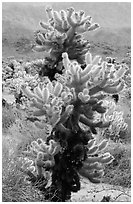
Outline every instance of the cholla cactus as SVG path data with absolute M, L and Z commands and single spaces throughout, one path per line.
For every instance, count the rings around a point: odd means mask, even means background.
M 37 85 L 41 79 L 40 79 L 38 74 L 34 75 L 29 74 L 26 69 L 25 63 L 20 62 L 15 60 L 11 60 L 10 62 L 6 63 L 5 64 L 3 67 L 2 72 L 3 70 L 3 77 L 2 75 L 3 81 L 2 80 L 3 90 L 1 91 L 10 93 L 8 94 L 13 94 L 16 100 L 15 99 L 16 104 L 23 104 L 23 100 L 26 101 L 26 100 L 21 90 L 21 86 L 26 85 L 28 85 L 32 89 L 37 86 Z
M 92 31 L 98 28 L 100 26 L 96 23 L 92 24 L 91 22 L 92 18 L 89 16 L 85 16 L 84 11 L 74 12 L 74 8 L 70 8 L 66 11 L 62 10 L 60 12 L 56 11 L 55 11 L 51 8 L 47 8 L 46 11 L 48 18 L 48 23 L 40 22 L 40 26 L 45 30 L 37 31 L 35 34 L 35 40 L 37 44 L 33 49 L 36 51 L 40 52 L 44 51 L 49 52 L 49 55 L 46 60 L 46 64 L 42 70 L 42 75 L 46 75 L 50 77 L 51 78 L 53 78 L 55 73 L 60 73 L 63 68 L 61 61 L 62 59 L 62 53 L 66 51 L 71 59 L 76 59 L 80 64 L 84 64 L 85 63 L 84 58 L 85 53 L 89 51 L 88 50 L 90 46 L 88 41 L 82 38 L 82 34 L 86 32 Z M 52 72 L 51 69 L 55 69 Z
M 87 178 L 92 182 L 95 183 L 99 183 L 100 181 L 100 179 L 98 179 L 104 175 L 103 167 L 102 164 L 108 164 L 112 162 L 114 158 L 113 157 L 109 152 L 101 154 L 98 155 L 99 152 L 105 149 L 108 143 L 107 140 L 103 140 L 99 145 L 95 145 L 95 140 L 93 139 L 94 140 L 90 140 L 87 145 L 88 151 L 87 155 L 89 155 L 84 163 L 83 167 L 79 170 L 79 173 L 83 176 Z
M 42 30 L 36 34 L 36 42 L 39 45 L 33 48 L 37 51 L 48 51 L 50 55 L 46 60 L 45 69 L 43 74 L 50 77 L 43 77 L 44 81 L 38 83 L 38 85 L 32 89 L 26 85 L 22 85 L 22 91 L 31 101 L 31 109 L 34 116 L 39 119 L 34 123 L 38 127 L 43 129 L 46 134 L 47 124 L 50 128 L 49 134 L 45 137 L 45 141 L 39 139 L 31 143 L 29 150 L 25 152 L 30 157 L 31 163 L 28 168 L 28 174 L 31 178 L 31 182 L 34 183 L 40 178 L 42 183 L 40 190 L 45 194 L 45 197 L 51 201 L 64 201 L 69 200 L 71 196 L 71 192 L 77 192 L 80 188 L 80 179 L 79 175 L 86 177 L 92 182 L 99 183 L 100 179 L 103 175 L 103 165 L 112 162 L 113 158 L 109 153 L 104 151 L 108 143 L 105 139 L 99 144 L 95 144 L 94 135 L 97 135 L 99 129 L 109 128 L 114 122 L 106 115 L 107 109 L 107 104 L 105 100 L 110 95 L 122 92 L 125 86 L 123 78 L 127 70 L 125 65 L 118 65 L 114 63 L 105 61 L 99 56 L 92 57 L 91 53 L 88 50 L 88 41 L 81 41 L 81 34 L 88 31 L 95 30 L 98 26 L 98 24 L 91 25 L 91 19 L 89 16 L 85 17 L 83 11 L 76 13 L 71 7 L 66 13 L 63 9 L 60 13 L 49 8 L 46 11 L 49 19 L 48 23 L 39 23 L 45 30 L 45 34 Z M 51 177 L 51 183 L 46 191 L 47 180 L 47 175 Z M 57 80 L 50 81 L 53 77 Z M 34 176 L 32 170 L 36 172 Z M 87 127 L 86 130 L 83 126 Z M 46 173 L 47 171 L 51 174 Z
M 56 124 L 60 122 L 63 123 L 66 121 L 73 109 L 73 105 L 69 105 L 69 102 L 72 96 L 73 95 L 69 92 L 69 88 L 67 91 L 63 90 L 63 85 L 60 83 L 56 81 L 53 81 L 53 83 L 47 78 L 43 83 L 39 83 L 37 87 L 36 86 L 32 92 L 28 86 L 23 86 L 22 88 L 23 92 L 28 98 L 32 100 L 32 102 L 31 106 L 39 110 L 35 110 L 33 114 L 33 115 L 37 117 L 41 117 L 45 120 L 54 128 Z M 35 125 L 42 129 L 45 127 L 45 123 L 36 121 Z M 61 116 L 63 106 L 66 106 L 64 112 Z
M 111 121 L 111 123 L 110 127 L 105 130 L 104 134 L 106 137 L 106 138 L 110 137 L 108 138 L 115 140 L 113 141 L 118 141 L 120 138 L 120 133 L 126 131 L 128 126 L 128 125 L 124 120 L 123 116 L 123 112 L 113 111 L 115 112 L 110 111 L 113 113 L 108 113 L 107 111 L 106 118 Z
M 50 81 L 47 77 L 45 80 L 32 90 L 28 86 L 23 86 L 22 89 L 23 93 L 32 101 L 31 106 L 33 110 L 33 115 L 39 118 L 40 121 L 35 122 L 36 126 L 45 129 L 47 122 L 51 127 L 51 132 L 47 138 L 46 143 L 52 140 L 58 142 L 60 145 L 60 150 L 54 157 L 52 165 L 50 166 L 52 174 L 52 192 L 57 192 L 57 197 L 52 198 L 52 201 L 64 201 L 70 198 L 72 192 L 77 192 L 80 188 L 80 183 L 78 173 L 88 178 L 91 182 L 98 183 L 103 175 L 103 168 L 102 164 L 109 163 L 114 159 L 109 153 L 104 153 L 100 152 L 107 146 L 107 141 L 102 141 L 101 144 L 94 145 L 93 135 L 97 134 L 99 129 L 106 128 L 113 124 L 109 117 L 106 117 L 107 102 L 104 100 L 109 96 L 107 95 L 121 92 L 124 87 L 124 83 L 122 79 L 127 68 L 123 66 L 116 72 L 113 64 L 102 61 L 100 56 L 93 57 L 90 53 L 85 54 L 86 66 L 83 70 L 79 63 L 75 61 L 71 61 L 68 57 L 67 53 L 62 53 L 64 70 L 63 75 L 56 74 L 57 81 Z M 88 131 L 82 130 L 82 124 L 88 127 Z M 43 160 L 40 172 L 42 172 L 43 164 L 47 162 Z M 40 153 L 38 157 L 42 159 L 42 154 Z M 96 118 L 96 114 L 100 116 Z M 45 187 L 44 189 L 41 191 L 45 191 Z
M 25 173 L 29 173 L 27 174 L 31 177 L 30 178 L 29 180 L 33 183 L 38 182 L 38 186 L 40 180 L 43 179 L 45 180 L 43 187 L 47 187 L 46 186 L 51 179 L 50 174 L 51 176 L 50 169 L 52 169 L 55 164 L 55 161 L 54 156 L 59 153 L 60 149 L 61 149 L 60 144 L 54 141 L 55 140 L 50 140 L 48 145 L 40 138 L 36 140 L 38 141 L 33 141 L 27 148 L 27 150 L 23 152 L 25 156 L 25 159 L 24 159 L 22 168 Z M 31 157 L 31 159 L 28 158 Z

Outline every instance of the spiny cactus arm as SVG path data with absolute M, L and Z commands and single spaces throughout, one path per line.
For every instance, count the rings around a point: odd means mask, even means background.
M 55 11 L 53 11 L 53 14 L 55 22 L 56 23 L 60 25 L 62 25 L 62 20 L 59 12 Z
M 28 86 L 21 86 L 21 88 L 25 95 L 29 98 L 34 98 L 35 96 L 35 95 L 30 89 Z
M 110 164 L 114 159 L 114 157 L 109 153 L 104 153 L 104 154 L 100 156 L 100 162 L 104 164 Z
M 87 21 L 91 22 L 92 18 L 91 16 L 87 16 L 83 18 L 84 13 L 84 11 L 81 12 L 82 16 L 83 19 L 81 20 L 80 25 L 80 26 L 84 24 L 85 22 L 86 24 L 86 20 Z
M 104 139 L 102 142 L 101 140 L 101 142 L 98 146 L 98 151 L 104 150 L 107 146 L 108 145 L 108 141 Z
M 94 127 L 94 129 L 98 127 L 100 128 L 104 128 L 109 127 L 110 123 L 111 122 L 101 122 L 103 121 L 97 122 L 93 122 L 93 120 L 91 120 L 83 115 L 80 115 L 79 121 L 84 124 L 90 127 L 91 128 L 93 128 L 90 130 L 93 130 Z
M 70 129 L 66 128 L 62 123 L 60 123 L 56 126 L 56 130 L 61 132 L 62 133 L 67 134 L 65 135 L 69 136 L 71 132 Z
M 80 115 L 79 121 L 84 124 L 91 127 L 100 127 L 102 124 L 102 122 L 94 122 L 91 120 L 87 118 L 82 115 Z
M 115 85 L 115 87 L 119 85 L 122 81 L 123 80 L 119 79 L 115 81 L 113 80 L 111 81 L 114 81 L 109 83 L 109 81 L 107 85 L 111 87 L 114 87 Z
M 103 90 L 102 89 L 98 84 L 97 86 L 95 86 L 89 89 L 89 94 L 90 96 L 94 95 L 99 92 Z
M 89 149 L 87 153 L 89 155 L 96 154 L 99 149 L 100 148 L 96 145 L 94 145 L 90 148 Z
M 74 8 L 70 7 L 72 8 L 67 9 L 68 13 L 67 14 L 67 20 L 69 24 L 71 27 L 75 27 L 77 25 L 75 21 L 74 23 L 74 18 L 73 20 L 72 15 L 74 12 Z
M 121 64 L 121 66 L 117 72 L 115 72 L 115 76 L 116 74 L 115 80 L 117 80 L 123 77 L 126 72 L 128 69 L 129 68 L 125 65 L 122 66 Z
M 53 31 L 53 27 L 48 24 L 49 23 L 45 23 L 41 21 L 39 23 L 42 28 L 46 30 Z
M 53 17 L 53 9 L 51 7 L 47 7 L 46 9 L 46 13 L 49 20 L 53 19 L 54 15 Z
M 86 30 L 89 31 L 93 31 L 97 29 L 98 27 L 99 29 L 99 25 L 100 24 L 96 23 L 92 25 Z
M 64 113 L 62 114 L 60 119 L 58 123 L 60 123 L 64 124 L 67 120 L 72 112 L 74 107 L 73 105 L 68 105 L 66 108 Z
M 102 91 L 106 92 L 107 93 L 113 94 L 118 93 L 122 91 L 125 85 L 124 82 L 122 82 L 117 85 L 119 86 L 114 87 L 113 85 L 112 87 L 107 85 L 108 86 L 103 87 Z
M 71 26 L 70 25 L 67 20 L 67 15 L 65 11 L 63 10 L 60 11 L 62 22 L 62 28 L 65 29 L 63 30 L 67 32 Z
M 102 106 L 97 104 L 98 105 L 94 105 L 92 108 L 93 111 L 97 111 L 97 112 L 102 114 L 106 112 L 106 108 Z
M 95 178 L 91 175 L 89 174 L 87 170 L 81 169 L 79 172 L 80 175 L 84 177 L 89 179 L 92 183 L 100 183 L 100 179 L 96 178 Z

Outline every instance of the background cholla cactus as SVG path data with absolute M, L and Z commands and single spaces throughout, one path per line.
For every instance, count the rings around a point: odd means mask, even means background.
M 23 152 L 25 156 L 22 168 L 27 175 L 31 177 L 27 179 L 36 185 L 38 184 L 39 189 L 48 187 L 48 181 L 50 184 L 51 174 L 50 169 L 55 165 L 55 161 L 54 156 L 59 152 L 61 148 L 59 143 L 55 142 L 54 140 L 50 140 L 48 145 L 40 138 L 41 139 L 37 139 L 37 141 L 33 141 L 27 148 L 27 150 Z M 43 180 L 42 185 L 40 185 L 40 181 Z M 29 159 L 30 156 L 33 159 Z M 44 181 L 45 179 L 45 183 Z
M 100 26 L 96 23 L 92 24 L 92 18 L 89 16 L 85 16 L 84 11 L 74 12 L 74 8 L 70 8 L 66 11 L 62 10 L 60 12 L 56 11 L 55 11 L 51 8 L 47 8 L 46 11 L 48 19 L 48 23 L 40 22 L 40 26 L 44 29 L 39 31 L 35 32 L 35 40 L 37 44 L 33 49 L 36 51 L 40 52 L 44 51 L 49 52 L 49 56 L 45 58 L 45 64 L 42 69 L 40 73 L 41 75 L 45 75 L 49 76 L 50 80 L 54 78 L 55 73 L 62 73 L 63 66 L 62 65 L 62 54 L 63 52 L 67 52 L 70 59 L 72 60 L 76 59 L 77 63 L 84 64 L 85 62 L 85 53 L 87 53 L 90 46 L 88 41 L 83 39 L 82 34 L 86 32 L 92 31 L 98 28 Z
M 124 121 L 123 112 L 121 111 L 117 111 L 117 107 L 113 101 L 106 101 L 108 100 L 104 101 L 104 102 L 108 108 L 106 109 L 108 109 L 103 117 L 104 117 L 108 120 L 111 121 L 111 125 L 103 132 L 103 136 L 106 136 L 104 137 L 109 138 L 115 141 L 119 141 L 119 140 L 121 136 L 120 137 L 121 132 L 125 132 L 125 135 L 127 130 L 128 124 Z
M 68 55 L 66 52 L 62 54 L 62 63 L 64 67 L 62 75 L 56 73 L 55 77 L 57 81 L 50 81 L 46 76 L 43 82 L 41 82 L 32 90 L 27 86 L 22 86 L 23 93 L 32 101 L 31 106 L 33 114 L 40 119 L 34 123 L 40 128 L 45 129 L 47 123 L 51 128 L 51 133 L 47 136 L 46 141 L 42 141 L 38 140 L 33 142 L 30 149 L 37 151 L 36 158 L 32 160 L 35 164 L 37 175 L 34 179 L 34 184 L 40 173 L 45 169 L 45 174 L 47 170 L 51 172 L 51 184 L 46 190 L 45 185 L 47 184 L 45 175 L 40 182 L 44 182 L 43 188 L 39 189 L 45 194 L 46 199 L 53 201 L 64 201 L 69 200 L 71 196 L 71 192 L 77 192 L 80 188 L 80 179 L 79 174 L 80 174 L 88 178 L 91 182 L 98 183 L 103 175 L 103 168 L 102 164 L 108 164 L 114 159 L 110 154 L 103 151 L 107 145 L 107 141 L 103 140 L 100 144 L 95 144 L 94 135 L 97 135 L 99 129 L 103 130 L 104 128 L 108 128 L 111 124 L 112 120 L 106 116 L 106 112 L 107 104 L 105 100 L 109 95 L 121 92 L 124 87 L 123 77 L 128 67 L 120 65 L 119 70 L 115 70 L 115 65 L 102 60 L 100 56 L 93 57 L 89 52 L 85 54 L 85 67 L 83 68 L 77 61 L 69 59 Z M 54 148 L 59 147 L 59 151 L 51 157 L 52 161 L 50 161 L 48 154 L 49 144 L 53 144 Z M 44 150 L 40 154 L 40 145 L 44 144 Z M 47 161 L 50 169 L 45 168 Z M 38 169 L 39 160 L 41 165 Z M 51 199 L 51 194 L 55 195 Z M 82 127 L 84 126 L 88 129 Z
M 15 102 L 18 104 L 22 104 L 24 99 L 25 102 L 25 98 L 24 95 L 23 95 L 21 90 L 21 86 L 25 84 L 26 85 L 28 85 L 32 89 L 37 86 L 38 82 L 42 79 L 39 78 L 39 76 L 37 72 L 36 75 L 33 75 L 29 74 L 29 72 L 25 64 L 25 63 L 20 62 L 15 60 L 11 60 L 10 62 L 6 63 L 5 64 L 2 70 L 2 85 L 3 91 L 7 91 L 9 93 L 7 94 L 12 94 L 14 95 L 16 100 Z

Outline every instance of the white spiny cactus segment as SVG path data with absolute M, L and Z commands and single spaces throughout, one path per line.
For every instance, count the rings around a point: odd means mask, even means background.
M 71 63 L 68 57 L 68 55 L 65 51 L 63 54 L 62 52 L 62 59 L 63 57 L 62 63 L 63 61 L 63 65 L 67 71 L 69 68 L 70 63 Z
M 57 23 L 62 24 L 62 20 L 60 15 L 59 12 L 55 11 L 53 11 L 54 18 Z
M 54 156 L 60 152 L 61 148 L 60 144 L 59 146 L 58 144 L 54 149 L 52 153 L 53 157 Z
M 99 157 L 95 157 L 89 156 L 86 161 L 91 164 L 96 162 L 100 162 L 101 160 L 102 159 L 98 156 Z
M 52 82 L 49 81 L 49 82 L 46 87 L 48 90 L 50 94 L 54 94 L 53 93 L 54 88 Z
M 50 120 L 50 123 L 52 127 L 56 127 L 55 126 L 59 121 L 61 117 L 60 114 L 60 112 L 55 112 Z
M 43 152 L 44 152 L 48 154 L 48 147 L 49 149 L 48 145 L 45 145 L 47 144 L 43 141 L 39 144 Z M 43 154 L 45 161 L 48 157 L 48 155 L 44 155 Z
M 52 31 L 46 34 L 46 38 L 50 41 L 55 37 L 55 31 Z
M 116 75 L 116 79 L 115 77 L 116 80 L 122 78 L 126 72 L 127 71 L 127 67 L 125 66 L 121 66 L 119 70 L 115 73 Z
M 94 65 L 98 65 L 101 61 L 101 57 L 97 55 L 93 58 L 92 63 Z
M 87 65 L 84 70 L 82 70 L 81 74 L 82 78 L 84 76 L 86 76 L 86 74 L 89 74 L 93 66 L 92 64 L 87 64 Z
M 85 30 L 84 26 L 77 26 L 75 29 L 76 32 L 80 34 L 84 33 L 85 31 Z
M 81 20 L 80 15 L 80 13 L 79 12 L 75 12 L 74 16 L 77 24 L 79 24 Z
M 44 110 L 46 111 L 47 115 L 51 117 L 53 113 L 53 106 L 52 108 L 50 104 L 45 104 L 43 107 Z
M 89 93 L 89 89 L 88 88 L 84 88 L 83 90 L 83 94 L 86 95 L 90 94 Z
M 122 80 L 120 79 L 114 80 L 113 78 L 113 82 L 109 84 L 111 87 L 114 86 L 118 86 L 120 84 Z
M 54 142 L 54 140 L 50 140 L 49 143 L 49 149 L 48 147 L 49 154 L 52 154 L 54 147 L 55 140 Z
M 89 141 L 87 145 L 88 148 L 91 148 L 95 143 L 96 142 L 95 139 L 93 139 Z
M 38 143 L 36 142 L 38 141 L 32 141 L 31 144 L 31 148 L 35 149 L 33 150 L 37 152 L 41 151 L 41 149 Z
M 29 166 L 28 170 L 33 173 L 35 172 L 35 166 Z
M 80 21 L 81 21 L 84 16 L 85 12 L 82 10 L 79 11 Z
M 30 89 L 28 86 L 24 87 L 26 86 L 22 86 L 21 88 L 23 92 L 28 98 L 32 98 L 36 96 L 35 95 Z
M 114 86 L 112 87 L 108 86 L 108 85 L 103 88 L 103 91 L 107 93 L 113 94 L 118 93 L 122 91 L 125 85 L 123 81 L 117 86 L 115 88 Z
M 96 24 L 91 25 L 88 29 L 87 31 L 93 31 L 100 27 L 99 24 L 95 23 Z
M 62 21 L 66 21 L 67 17 L 67 15 L 65 11 L 63 10 L 61 10 L 60 13 Z
M 62 23 L 62 28 L 65 30 L 63 31 L 67 31 L 70 27 L 68 24 L 67 20 L 63 20 Z M 66 37 L 67 37 L 67 36 L 66 35 Z
M 62 24 L 59 24 L 55 23 L 54 28 L 60 33 L 64 33 L 64 28 L 63 30 Z
M 81 20 L 80 25 L 84 25 L 82 24 L 86 23 L 86 21 L 87 21 L 91 22 L 92 18 L 93 17 L 87 16 L 85 17 L 84 17 L 82 21 Z
M 40 41 L 42 41 L 43 44 L 45 41 L 45 39 L 42 33 L 38 33 L 37 35 Z
M 104 150 L 107 146 L 108 145 L 108 141 L 107 140 L 103 140 L 98 146 L 98 151 Z
M 89 52 L 88 51 L 85 55 L 85 62 L 88 66 L 88 64 L 92 64 L 92 54 Z
M 68 22 L 70 26 L 75 27 L 76 26 L 76 22 L 74 20 L 72 15 L 74 11 L 74 9 L 72 8 L 68 9 L 66 10 L 68 10 L 67 19 Z
M 106 155 L 104 154 L 100 161 L 100 162 L 104 164 L 108 164 L 112 162 L 114 159 L 114 157 L 109 153 Z
M 38 84 L 38 86 L 34 88 L 34 94 L 37 95 L 37 98 L 38 96 L 41 101 L 43 98 L 42 91 L 39 86 Z
M 82 76 L 80 81 L 83 85 L 84 84 L 88 81 L 89 81 L 92 75 L 92 72 L 88 72 L 87 74 Z
M 68 18 L 71 17 L 74 12 L 74 8 L 72 7 L 70 8 L 68 8 L 67 11 L 67 16 Z
M 63 85 L 61 83 L 57 82 L 56 83 L 56 84 L 54 88 L 54 91 L 53 92 L 55 96 L 59 96 L 61 94 L 63 87 Z
M 34 165 L 34 162 L 28 158 L 26 158 L 28 157 L 24 158 L 24 161 L 22 167 L 25 171 L 25 169 L 28 170 L 29 170 L 30 167 Z
M 84 27 L 85 31 L 86 31 L 90 28 L 91 24 L 89 20 L 85 22 Z
M 51 7 L 47 7 L 46 10 L 46 14 L 47 12 L 48 19 L 53 19 L 53 9 Z
M 50 25 L 41 21 L 39 23 L 42 28 L 46 30 L 48 29 L 49 30 L 50 29 Z
M 74 106 L 72 105 L 68 105 L 65 110 L 67 114 L 70 114 L 73 110 Z
M 32 98 L 31 100 L 31 102 L 32 100 L 31 107 L 35 107 L 39 109 L 42 109 L 43 108 L 43 104 L 42 101 L 38 101 L 36 98 Z
M 87 165 L 85 162 L 84 167 L 84 168 L 89 171 L 94 170 L 99 170 L 103 169 L 102 165 L 98 162 L 94 162 L 96 163 L 90 163 L 92 164 L 87 163 Z
M 44 104 L 47 103 L 50 95 L 48 88 L 43 88 L 42 92 L 43 98 L 43 100 Z
M 90 72 L 92 78 L 95 78 L 98 74 L 99 76 L 100 70 L 103 68 L 100 66 L 96 65 L 95 64 L 91 70 L 91 74 Z
M 41 52 L 46 51 L 46 47 L 45 46 L 41 46 L 37 45 L 33 47 L 33 50 L 39 52 Z
M 96 144 L 94 147 L 93 145 L 90 149 L 89 147 L 88 154 L 88 155 L 92 155 L 97 153 L 98 149 L 98 146 Z
M 89 101 L 90 97 L 89 95 L 85 95 L 83 92 L 79 92 L 78 94 L 78 98 L 84 103 L 87 103 L 85 102 Z

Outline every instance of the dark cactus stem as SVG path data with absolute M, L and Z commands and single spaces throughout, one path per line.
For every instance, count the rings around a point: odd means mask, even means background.
M 62 54 L 63 52 L 67 52 L 70 59 L 71 60 L 77 60 L 78 63 L 84 66 L 85 66 L 85 60 L 84 62 L 85 58 L 84 55 L 79 52 L 80 53 L 74 53 L 78 50 L 75 50 L 75 44 L 73 44 L 74 37 L 76 37 L 77 33 L 74 33 L 73 37 L 68 41 L 67 38 L 64 42 L 62 46 L 61 52 L 60 50 L 58 56 L 54 56 L 57 58 L 54 60 L 53 61 L 52 57 L 47 58 L 46 64 L 42 67 L 39 73 L 40 76 L 48 76 L 51 81 L 56 79 L 54 77 L 56 73 L 62 74 L 63 66 L 61 70 L 58 69 L 59 62 L 60 63 L 62 60 Z M 76 46 L 79 46 L 80 42 L 78 42 L 77 41 Z M 84 50 L 84 45 L 81 50 L 81 47 L 80 49 L 81 53 L 83 48 Z M 72 52 L 72 56 L 71 54 Z
M 48 140 L 52 138 L 59 141 L 63 148 L 63 152 L 59 153 L 54 157 L 55 159 L 55 165 L 52 170 L 52 184 L 48 191 L 46 198 L 47 199 L 53 202 L 64 202 L 68 200 L 70 200 L 72 192 L 76 192 L 80 190 L 80 179 L 78 174 L 78 170 L 82 168 L 83 164 L 83 162 L 87 157 L 87 149 L 85 146 L 92 137 L 91 132 L 87 132 L 82 130 L 79 126 L 78 124 L 80 116 L 79 114 L 79 110 L 81 103 L 80 101 L 76 101 L 74 105 L 74 109 L 72 114 L 63 127 L 69 132 L 69 136 L 65 137 L 64 138 L 64 133 L 60 126 L 54 130 L 50 137 L 49 136 Z M 49 197 L 48 196 L 48 195 L 53 195 Z M 64 142 L 66 144 L 63 146 Z

